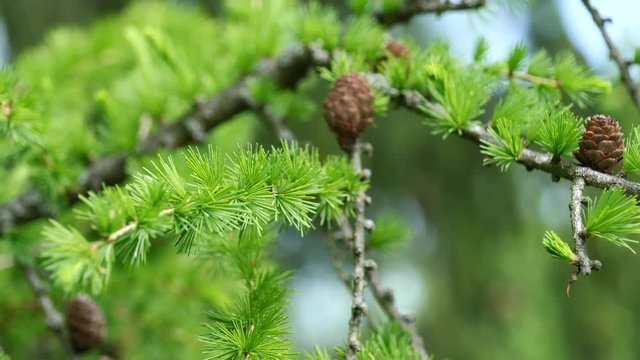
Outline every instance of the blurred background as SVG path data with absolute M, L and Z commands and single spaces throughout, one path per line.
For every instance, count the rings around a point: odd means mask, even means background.
M 634 359 L 640 358 L 640 287 L 640 258 L 621 248 L 595 242 L 590 245 L 591 253 L 605 264 L 602 271 L 575 284 L 569 299 L 564 292 L 571 268 L 547 256 L 541 244 L 544 230 L 554 230 L 567 239 L 570 233 L 568 212 L 569 182 L 553 183 L 548 175 L 514 166 L 505 173 L 482 165 L 482 158 L 476 146 L 455 137 L 443 141 L 430 133 L 417 116 L 395 109 L 385 118 L 379 119 L 365 137 L 375 146 L 374 157 L 367 162 L 373 173 L 371 213 L 375 220 L 410 228 L 402 233 L 407 240 L 374 252 L 384 284 L 394 289 L 401 309 L 416 313 L 428 350 L 439 359 Z M 137 270 L 117 269 L 107 292 L 97 298 L 109 318 L 109 340 L 128 359 L 200 359 L 197 336 L 203 332 L 204 312 L 219 295 L 221 278 L 186 256 L 177 256 L 170 243 L 154 245 L 148 265 Z M 579 0 L 489 1 L 490 7 L 480 12 L 417 16 L 408 24 L 392 28 L 394 35 L 409 36 L 425 47 L 436 38 L 447 38 L 455 55 L 470 59 L 476 40 L 483 35 L 490 45 L 490 57 L 501 60 L 519 40 L 534 49 L 545 48 L 551 53 L 570 48 L 599 74 L 614 81 L 614 90 L 589 109 L 575 110 L 582 115 L 610 113 L 628 129 L 637 123 L 639 115 L 617 80 L 617 69 L 612 65 L 602 38 Z M 272 252 L 284 268 L 294 270 L 290 310 L 293 338 L 299 350 L 309 350 L 315 345 L 332 347 L 345 341 L 351 298 L 333 271 L 323 243 L 323 233 L 316 232 L 301 240 L 295 232 L 284 232 Z M 128 5 L 128 0 L 0 0 L 0 62 L 9 63 L 42 41 L 50 29 L 60 26 L 85 26 L 101 16 L 119 11 Z M 46 329 L 37 304 L 19 271 L 0 259 L 0 345 L 16 359 L 45 358 L 56 340 Z M 635 46 L 640 45 L 639 3 L 624 0 L 592 1 L 604 15 L 613 19 L 608 29 L 625 56 L 631 60 Z M 339 151 L 328 131 L 319 131 L 309 124 L 322 121 L 320 116 L 290 125 L 299 137 L 318 146 L 324 154 Z M 272 133 L 254 120 L 245 120 L 243 136 L 264 143 L 277 143 Z M 214 17 L 220 14 L 218 0 L 182 1 L 205 9 Z M 327 1 L 347 14 L 342 0 Z M 371 322 L 383 319 L 381 312 L 373 310 Z M 315 89 L 319 103 L 328 89 Z M 238 132 L 222 129 L 229 136 Z

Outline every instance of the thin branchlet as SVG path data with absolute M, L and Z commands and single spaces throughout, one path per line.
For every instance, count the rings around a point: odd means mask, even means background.
M 619 50 L 611 38 L 606 28 L 606 22 L 611 20 L 602 17 L 597 9 L 592 5 L 590 0 L 581 0 L 585 7 L 589 12 L 592 18 L 603 38 L 609 51 L 610 57 L 616 64 L 620 72 L 620 77 L 628 92 L 635 107 L 640 111 L 640 94 L 638 90 L 637 85 L 632 78 L 630 73 L 628 64 L 624 59 Z

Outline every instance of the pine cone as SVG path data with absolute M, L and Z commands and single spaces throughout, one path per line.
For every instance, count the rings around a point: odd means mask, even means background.
M 99 306 L 87 295 L 81 294 L 73 299 L 68 305 L 66 313 L 66 324 L 73 347 L 76 352 L 80 353 L 88 351 L 98 346 L 103 342 L 105 335 L 105 321 L 104 316 Z
M 339 78 L 335 83 L 324 103 L 324 113 L 325 119 L 331 129 L 337 134 L 340 145 L 345 151 L 349 151 L 356 138 L 373 122 L 374 104 L 374 96 L 367 79 L 364 75 L 356 73 L 347 73 Z
M 593 115 L 587 118 L 585 132 L 580 142 L 580 150 L 574 151 L 574 155 L 582 165 L 589 167 L 595 170 L 610 174 L 614 173 L 618 165 L 623 159 L 624 145 L 623 138 L 623 134 L 617 121 L 606 115 Z
M 397 58 L 404 57 L 408 57 L 412 54 L 410 49 L 404 42 L 396 40 L 391 40 L 393 41 L 388 42 L 386 46 L 385 45 L 385 50 L 392 55 Z

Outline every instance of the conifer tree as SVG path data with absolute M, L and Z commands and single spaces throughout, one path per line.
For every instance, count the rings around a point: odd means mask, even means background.
M 604 261 L 592 259 L 587 247 L 594 239 L 635 251 L 640 225 L 640 184 L 631 177 L 640 173 L 640 137 L 638 128 L 626 128 L 607 114 L 582 115 L 613 87 L 568 51 L 552 55 L 543 49 L 532 51 L 523 43 L 516 44 L 503 60 L 488 61 L 488 43 L 480 38 L 469 62 L 459 59 L 443 41 L 420 46 L 410 39 L 394 38 L 391 28 L 421 14 L 454 11 L 481 11 L 493 1 L 475 0 L 446 1 L 350 0 L 348 17 L 320 2 L 225 0 L 222 15 L 215 17 L 198 8 L 167 2 L 136 2 L 118 14 L 82 28 L 62 27 L 51 32 L 41 44 L 19 56 L 13 65 L 0 70 L 0 172 L 5 180 L 0 209 L 1 253 L 7 253 L 33 292 L 48 328 L 58 337 L 54 357 L 103 356 L 109 358 L 130 357 L 117 349 L 119 340 L 105 335 L 114 319 L 140 321 L 135 313 L 118 314 L 118 302 L 100 304 L 102 294 L 115 294 L 134 303 L 136 289 L 113 288 L 113 278 L 127 276 L 133 287 L 156 250 L 166 265 L 154 265 L 157 278 L 182 271 L 177 256 L 161 257 L 167 242 L 186 264 L 197 263 L 197 285 L 217 279 L 213 304 L 206 310 L 168 305 L 179 311 L 199 311 L 203 325 L 198 332 L 175 335 L 189 338 L 180 357 L 197 353 L 208 359 L 433 359 L 429 338 L 423 338 L 412 315 L 403 312 L 379 275 L 386 270 L 369 253 L 399 240 L 405 229 L 394 222 L 373 221 L 368 207 L 374 199 L 370 188 L 377 178 L 367 166 L 377 144 L 366 142 L 366 131 L 377 122 L 391 121 L 397 109 L 409 110 L 424 127 L 424 132 L 445 139 L 461 137 L 477 145 L 486 165 L 504 172 L 519 165 L 549 174 L 549 181 L 561 181 L 569 195 L 571 239 L 568 243 L 557 229 L 539 229 L 540 249 L 571 266 L 566 295 L 577 280 L 603 268 Z M 301 353 L 292 338 L 287 310 L 292 290 L 288 282 L 295 274 L 273 256 L 274 240 L 288 229 L 297 233 L 303 243 L 310 234 L 325 236 L 332 263 L 351 296 L 346 338 L 333 349 L 318 347 L 311 353 Z M 608 35 L 605 20 L 588 0 L 581 0 L 605 40 L 633 104 L 640 109 L 640 98 L 626 61 Z M 305 120 L 305 125 L 335 136 L 335 153 L 303 141 L 288 124 Z M 256 143 L 252 128 L 266 126 L 278 139 L 273 145 Z M 0 359 L 28 354 L 0 338 Z M 380 306 L 386 318 L 366 332 L 365 322 L 374 306 Z M 189 297 L 189 283 L 177 275 L 164 285 L 178 287 Z M 139 312 L 163 301 L 161 292 L 156 298 L 140 297 Z M 595 188 L 596 196 L 585 196 L 586 188 Z M 447 336 L 439 331 L 430 331 L 431 336 Z

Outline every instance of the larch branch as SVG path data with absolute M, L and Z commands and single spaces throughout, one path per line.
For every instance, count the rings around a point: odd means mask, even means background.
M 606 29 L 606 22 L 610 21 L 610 19 L 606 19 L 602 17 L 596 8 L 592 5 L 590 0 L 581 0 L 585 7 L 589 12 L 594 22 L 598 28 L 609 50 L 610 57 L 616 64 L 620 72 L 620 77 L 628 92 L 636 108 L 640 111 L 640 94 L 636 84 L 631 77 L 628 66 L 628 62 L 624 60 L 619 50 L 611 38 Z
M 449 11 L 476 9 L 482 7 L 486 4 L 486 0 L 462 0 L 458 1 L 442 0 L 419 0 L 417 1 L 407 1 L 397 10 L 390 12 L 379 12 L 374 15 L 376 19 L 381 25 L 390 26 L 399 23 L 408 21 L 413 17 L 417 15 L 432 13 L 439 14 Z

